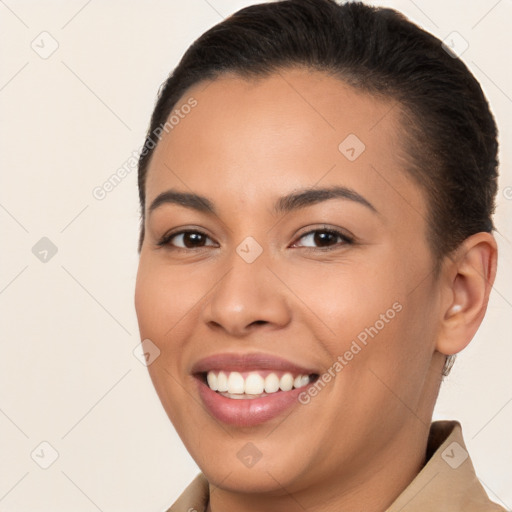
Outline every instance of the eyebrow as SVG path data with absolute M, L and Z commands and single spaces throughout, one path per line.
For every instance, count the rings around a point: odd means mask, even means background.
M 274 214 L 283 214 L 331 199 L 345 199 L 353 201 L 363 205 L 375 213 L 378 213 L 377 209 L 366 199 L 354 190 L 343 186 L 335 186 L 326 188 L 315 188 L 299 190 L 278 199 L 274 206 Z
M 373 212 L 379 214 L 378 210 L 366 199 L 354 190 L 343 186 L 332 186 L 334 187 L 321 188 L 300 189 L 278 199 L 274 205 L 273 212 L 278 215 L 283 214 L 332 199 L 346 199 L 361 204 L 369 209 Z M 156 197 L 149 207 L 148 213 L 152 212 L 163 204 L 175 204 L 204 213 L 216 215 L 218 214 L 214 205 L 207 197 L 192 193 L 187 193 L 178 191 L 174 189 L 169 189 Z

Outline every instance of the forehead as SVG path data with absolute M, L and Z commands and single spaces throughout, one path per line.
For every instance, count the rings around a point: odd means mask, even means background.
M 405 171 L 407 165 L 399 120 L 400 108 L 394 101 L 360 92 L 336 78 L 321 72 L 290 68 L 259 79 L 247 79 L 232 75 L 224 75 L 212 81 L 199 83 L 188 90 L 175 107 L 172 127 L 155 149 L 146 181 L 146 205 L 166 188 L 178 188 L 208 196 L 215 192 L 220 201 L 229 201 L 236 197 L 245 204 L 273 200 L 295 188 L 340 184 L 357 190 L 372 198 L 372 203 L 383 210 L 391 210 L 389 203 L 394 203 L 394 215 L 399 217 L 414 204 L 415 213 L 425 214 L 423 195 Z M 194 108 L 184 107 L 194 103 Z

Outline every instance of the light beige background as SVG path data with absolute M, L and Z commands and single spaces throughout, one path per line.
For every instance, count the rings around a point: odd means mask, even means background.
M 92 194 L 141 147 L 158 88 L 191 42 L 205 30 L 239 8 L 254 3 L 248 0 L 122 1 L 52 0 L 35 1 L 1 0 L 0 5 L 0 131 L 2 262 L 0 269 L 0 303 L 2 322 L 0 369 L 0 510 L 15 512 L 165 511 L 198 470 L 176 435 L 155 394 L 145 368 L 132 353 L 139 341 L 133 298 L 137 264 L 138 206 L 135 168 L 101 201 Z M 494 110 L 501 133 L 501 178 L 496 219 L 500 258 L 498 275 L 485 321 L 470 347 L 460 356 L 442 391 L 434 417 L 459 419 L 479 476 L 493 499 L 512 508 L 512 410 L 511 357 L 512 177 L 511 173 L 512 89 L 510 62 L 512 4 L 511 0 L 392 0 L 374 3 L 398 8 L 416 22 L 443 39 L 455 30 L 470 44 L 462 57 L 480 80 Z M 48 237 L 59 251 L 44 263 L 31 250 L 41 237 Z M 50 462 L 54 450 L 58 457 L 47 470 L 39 467 Z M 48 59 L 43 57 L 58 43 L 58 48 Z

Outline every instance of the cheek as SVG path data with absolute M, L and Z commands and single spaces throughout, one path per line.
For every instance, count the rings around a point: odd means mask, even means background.
M 158 331 L 158 323 L 163 320 L 159 313 L 158 308 L 162 301 L 162 290 L 156 285 L 157 281 L 158 273 L 147 263 L 145 257 L 141 256 L 138 269 L 135 290 L 135 307 L 139 325 L 140 335 L 142 339 L 148 338 L 153 341 L 159 336 L 155 336 Z
M 185 270 L 172 268 L 149 257 L 141 256 L 137 276 L 135 292 L 135 305 L 141 336 L 152 339 L 158 345 L 164 345 L 164 340 L 171 340 L 176 337 L 171 335 L 178 329 L 182 319 L 192 312 L 199 304 L 206 291 L 199 280 Z M 166 347 L 160 346 L 161 350 Z
M 285 278 L 297 298 L 296 304 L 303 310 L 306 318 L 310 318 L 309 327 L 315 326 L 315 333 L 318 339 L 322 339 L 329 344 L 329 352 L 334 356 L 347 349 L 352 339 L 368 337 L 367 330 L 376 324 L 377 331 L 385 331 L 398 313 L 399 305 L 392 306 L 402 300 L 403 294 L 401 286 L 392 273 L 386 271 L 382 261 L 378 271 L 371 267 L 370 262 L 351 260 L 347 257 L 346 261 L 339 263 L 314 265 L 310 263 L 308 268 L 290 270 Z
M 333 387 L 342 390 L 344 395 L 359 396 L 366 389 L 369 401 L 380 401 L 389 395 L 386 384 L 393 389 L 400 386 L 400 382 L 408 382 L 412 397 L 417 393 L 416 382 L 421 383 L 431 357 L 435 326 L 425 314 L 425 305 L 432 301 L 432 292 L 426 279 L 418 286 L 426 272 L 418 269 L 417 264 L 397 260 L 396 254 L 387 254 L 387 250 L 382 250 L 377 258 L 370 260 L 346 260 L 346 264 L 314 266 L 297 273 L 290 271 L 287 275 L 287 281 L 299 300 L 295 303 L 304 311 L 303 320 L 317 341 L 322 344 L 332 366 L 342 355 L 342 363 L 333 369 L 346 375 Z
M 147 368 L 154 387 L 171 422 L 176 425 L 186 424 L 186 418 L 189 413 L 190 398 L 176 382 L 183 379 L 182 358 L 184 354 L 184 344 L 181 340 L 186 339 L 183 329 L 191 327 L 187 323 L 187 315 L 202 296 L 195 291 L 186 272 L 171 271 L 150 256 L 141 254 L 137 275 L 135 290 L 135 306 L 141 339 L 150 339 L 160 350 L 159 356 Z

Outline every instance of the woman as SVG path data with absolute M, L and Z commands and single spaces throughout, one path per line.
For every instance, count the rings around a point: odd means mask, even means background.
M 139 265 L 135 301 L 141 336 L 161 352 L 148 370 L 166 412 L 201 472 L 169 511 L 245 511 L 496 511 L 504 509 L 489 500 L 476 476 L 464 444 L 459 422 L 430 422 L 443 375 L 447 375 L 455 355 L 471 341 L 483 318 L 496 272 L 497 251 L 492 220 L 497 183 L 497 128 L 481 88 L 463 63 L 437 40 L 392 10 L 373 8 L 356 2 L 338 5 L 333 0 L 290 0 L 247 7 L 220 23 L 195 41 L 161 89 L 139 164 L 139 190 L 142 210 Z

